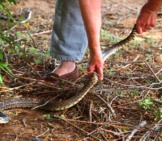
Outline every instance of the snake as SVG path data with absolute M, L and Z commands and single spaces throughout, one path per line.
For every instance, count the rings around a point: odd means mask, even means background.
M 75 95 L 70 98 L 66 100 L 60 101 L 58 100 L 41 98 L 25 97 L 16 98 L 5 100 L 1 102 L 0 103 L 0 124 L 3 124 L 9 122 L 9 116 L 2 112 L 7 109 L 18 108 L 24 108 L 41 109 L 51 111 L 58 111 L 65 110 L 72 107 L 81 101 L 94 86 L 98 81 L 98 77 L 96 73 L 94 72 L 87 83 L 87 84 L 84 85 L 82 89 L 75 94 Z M 130 41 L 134 40 L 137 34 L 136 29 L 136 24 L 135 24 L 131 31 L 131 32 L 127 37 L 120 41 L 116 43 L 111 46 L 109 46 L 104 50 L 102 52 L 103 62 L 105 62 L 107 58 L 108 58 L 113 54 L 114 54 L 125 46 L 129 45 Z M 158 18 L 162 18 L 162 14 L 158 14 Z

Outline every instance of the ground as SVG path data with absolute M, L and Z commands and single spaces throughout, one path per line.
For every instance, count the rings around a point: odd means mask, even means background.
M 139 35 L 129 45 L 110 57 L 105 63 L 104 80 L 96 85 L 83 100 L 73 107 L 65 111 L 56 112 L 52 112 L 40 110 L 23 109 L 12 109 L 3 111 L 10 117 L 9 123 L 0 125 L 0 141 L 30 141 L 34 140 L 51 141 L 72 141 L 85 140 L 89 141 L 98 140 L 105 141 L 130 140 L 134 141 L 139 140 L 143 141 L 162 140 L 162 103 L 162 92 L 161 88 L 162 74 L 162 20 L 159 19 L 155 28 L 141 35 Z M 19 0 L 16 6 L 9 7 L 13 12 L 15 18 L 22 14 L 24 10 L 29 10 L 33 12 L 31 18 L 27 23 L 14 25 L 9 34 L 14 37 L 15 41 L 19 43 L 20 47 L 11 48 L 8 46 L 4 49 L 5 59 L 11 64 L 10 67 L 15 76 L 3 73 L 3 79 L 4 83 L 1 87 L 0 92 L 1 92 L 0 99 L 1 101 L 12 98 L 23 96 L 36 96 L 40 95 L 45 97 L 52 94 L 57 94 L 69 92 L 74 93 L 81 87 L 85 80 L 84 78 L 72 86 L 70 82 L 63 81 L 55 83 L 51 82 L 43 85 L 39 80 L 43 75 L 54 68 L 59 63 L 52 59 L 49 54 L 49 46 L 52 22 L 54 16 L 55 0 L 29 0 L 23 1 Z M 113 44 L 128 36 L 136 20 L 139 11 L 146 0 L 137 1 L 135 0 L 103 0 L 102 9 L 101 47 L 104 49 L 109 45 Z M 77 64 L 83 77 L 86 73 L 86 67 L 89 55 L 87 50 L 83 60 Z M 9 29 L 4 24 L 4 30 Z M 133 135 L 135 129 L 140 129 Z M 142 127 L 139 126 L 142 122 Z

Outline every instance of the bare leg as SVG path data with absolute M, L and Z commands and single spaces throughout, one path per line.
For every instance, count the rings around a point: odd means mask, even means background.
M 75 62 L 76 61 L 61 61 L 60 65 L 56 68 L 53 70 L 53 73 L 57 74 L 58 76 L 62 76 L 63 75 L 71 72 L 74 71 L 75 67 L 76 67 Z

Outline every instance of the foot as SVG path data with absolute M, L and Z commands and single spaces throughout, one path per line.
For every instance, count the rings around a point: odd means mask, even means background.
M 60 65 L 51 72 L 59 76 L 62 76 L 69 73 L 73 72 L 75 70 L 76 66 L 74 61 L 62 61 Z
M 69 80 L 74 81 L 78 79 L 79 77 L 79 71 L 76 65 L 75 66 L 75 62 L 69 61 L 62 61 L 60 65 L 55 69 L 51 72 L 46 74 L 45 79 L 52 80 L 54 76 L 54 78 L 56 78 Z

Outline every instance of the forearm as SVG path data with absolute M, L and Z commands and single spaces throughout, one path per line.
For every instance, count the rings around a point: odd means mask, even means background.
M 88 68 L 89 75 L 90 74 L 95 71 L 97 72 L 99 80 L 103 80 L 103 61 L 100 46 L 100 38 L 101 20 L 101 0 L 79 0 L 81 12 L 82 12 L 82 15 L 86 30 L 88 38 L 90 53 L 90 60 Z
M 101 20 L 101 0 L 79 0 L 81 11 L 87 33 L 89 44 L 90 52 L 95 54 L 100 52 L 100 36 Z
M 146 5 L 151 11 L 158 11 L 162 5 L 162 0 L 148 0 L 148 3 L 147 1 Z

